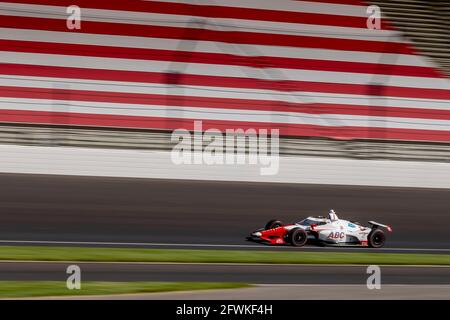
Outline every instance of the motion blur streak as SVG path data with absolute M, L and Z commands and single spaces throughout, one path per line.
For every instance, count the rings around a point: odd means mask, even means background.
M 394 248 L 450 248 L 448 204 L 449 191 L 443 189 L 395 188 L 251 183 L 166 180 L 29 175 L 2 174 L 0 182 L 3 191 L 0 196 L 0 232 L 2 240 L 34 240 L 180 243 L 245 244 L 244 239 L 250 231 L 261 226 L 269 219 L 278 218 L 287 223 L 299 220 L 305 216 L 325 214 L 329 208 L 334 208 L 340 216 L 365 223 L 369 220 L 382 221 L 393 226 L 394 232 L 390 235 L 387 246 Z
M 366 266 L 330 266 L 288 265 L 251 265 L 191 264 L 168 264 L 112 263 L 77 263 L 83 271 L 84 280 L 89 281 L 207 281 L 225 281 L 267 284 L 363 284 L 366 280 Z M 450 284 L 450 267 L 435 267 L 383 266 L 383 284 L 433 284 L 446 285 Z M 0 280 L 63 280 L 67 263 L 49 262 L 0 262 Z
M 450 85 L 445 75 L 390 22 L 382 18 L 379 30 L 367 28 L 367 5 L 364 1 L 334 2 L 268 0 L 183 2 L 163 1 L 109 1 L 77 0 L 76 4 L 82 9 L 81 28 L 74 33 L 66 28 L 66 7 L 75 3 L 71 0 L 7 0 L 0 4 L 0 32 L 5 34 L 0 42 L 0 78 L 12 80 L 0 92 L 0 122 L 171 130 L 182 127 L 189 128 L 194 119 L 205 120 L 204 130 L 221 126 L 232 128 L 277 127 L 282 135 L 342 138 L 367 138 L 424 141 L 449 141 L 449 125 L 441 119 L 447 119 L 450 96 Z M 230 113 L 234 110 L 241 114 L 253 113 L 243 118 Z M 273 118 L 265 116 L 267 108 L 271 111 Z M 135 93 L 145 87 L 144 93 Z

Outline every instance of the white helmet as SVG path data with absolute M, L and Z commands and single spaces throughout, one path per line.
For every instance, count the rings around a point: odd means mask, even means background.
M 329 212 L 329 216 L 328 216 L 331 221 L 335 221 L 339 219 L 338 218 L 334 210 L 332 208 Z

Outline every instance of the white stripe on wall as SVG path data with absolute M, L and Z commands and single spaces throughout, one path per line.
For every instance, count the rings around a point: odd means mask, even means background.
M 0 98 L 0 109 L 9 110 L 86 113 L 106 115 L 117 115 L 145 117 L 181 118 L 190 119 L 228 121 L 259 122 L 328 126 L 345 126 L 407 129 L 428 130 L 450 130 L 450 120 L 419 119 L 409 118 L 364 116 L 329 114 L 312 114 L 288 112 L 232 109 L 189 107 L 133 104 L 77 101 L 65 102 L 43 99 Z
M 183 73 L 195 75 L 252 78 L 271 80 L 291 80 L 330 83 L 363 84 L 377 83 L 392 86 L 415 88 L 425 88 L 450 90 L 450 80 L 443 78 L 436 78 L 414 77 L 379 75 L 345 72 L 335 72 L 308 70 L 280 69 L 276 68 L 258 68 L 224 65 L 218 65 L 164 61 L 92 57 L 14 52 L 0 52 L 0 62 L 7 63 L 40 65 L 49 66 L 72 67 L 95 69 L 138 71 L 164 73 L 171 71 L 183 70 Z
M 205 5 L 212 5 L 233 7 L 266 9 L 271 10 L 279 10 L 295 12 L 302 12 L 340 15 L 366 17 L 366 7 L 368 6 L 363 5 L 363 1 L 361 1 L 361 6 L 355 5 L 338 4 L 328 3 L 320 3 L 312 1 L 303 1 L 281 0 L 228 0 L 225 2 L 214 0 L 196 0 L 194 4 Z M 160 0 L 161 2 L 180 3 L 186 3 L 186 0 Z
M 187 27 L 197 29 L 201 29 L 221 31 L 230 31 L 253 32 L 275 34 L 283 34 L 305 36 L 314 36 L 319 37 L 393 42 L 404 42 L 406 41 L 398 31 L 388 30 L 373 30 L 366 28 L 356 28 L 332 26 L 265 21 L 255 20 L 202 17 L 190 15 L 162 14 L 158 13 L 136 12 L 82 8 L 82 21 L 108 22 L 115 23 L 176 27 Z M 0 3 L 0 15 L 23 17 L 33 17 L 66 20 L 68 16 L 66 12 L 66 7 L 52 6 Z M 204 21 L 204 24 L 199 24 L 198 21 Z
M 429 109 L 446 110 L 450 110 L 450 100 L 422 99 L 418 99 L 395 97 L 374 97 L 363 95 L 335 94 L 331 93 L 309 92 L 282 92 L 278 91 L 235 88 L 192 86 L 181 86 L 175 90 L 172 86 L 161 84 L 144 83 L 134 82 L 104 81 L 81 79 L 58 78 L 0 75 L 0 86 L 10 86 L 51 89 L 84 90 L 111 92 L 152 94 L 171 95 L 180 95 L 196 97 L 205 97 L 229 99 L 246 99 L 255 100 L 278 101 L 297 103 L 324 103 L 358 105 L 367 106 L 379 106 Z
M 341 61 L 397 65 L 418 66 L 425 67 L 430 66 L 429 62 L 421 56 L 414 55 L 368 52 L 351 51 L 338 50 L 275 46 L 233 44 L 210 41 L 196 41 L 172 39 L 106 35 L 74 33 L 20 29 L 0 28 L 0 34 L 2 34 L 2 39 L 11 40 L 36 41 L 59 43 L 97 45 L 134 48 L 144 48 L 164 50 L 180 50 L 209 53 L 223 53 L 241 56 L 266 56 L 292 58 L 307 59 L 314 59 L 328 61 Z

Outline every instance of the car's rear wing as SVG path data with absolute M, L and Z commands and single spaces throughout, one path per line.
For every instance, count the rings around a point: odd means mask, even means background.
M 374 221 L 370 221 L 368 222 L 372 227 L 373 228 L 382 227 L 386 228 L 389 232 L 392 232 L 392 228 L 388 225 L 385 225 Z

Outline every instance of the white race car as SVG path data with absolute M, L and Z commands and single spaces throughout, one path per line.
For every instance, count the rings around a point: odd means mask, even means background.
M 259 229 L 252 233 L 247 239 L 253 241 L 276 245 L 285 244 L 290 244 L 294 246 L 303 246 L 309 241 L 321 245 L 344 246 L 363 246 L 375 248 L 381 248 L 385 243 L 386 239 L 386 235 L 380 227 L 384 228 L 391 232 L 393 231 L 390 226 L 379 223 L 373 221 L 369 221 L 369 227 L 364 226 L 359 223 L 341 219 L 338 218 L 334 210 L 331 210 L 327 218 L 323 217 L 309 217 L 296 223 L 285 225 L 280 220 L 270 220 L 264 228 Z

